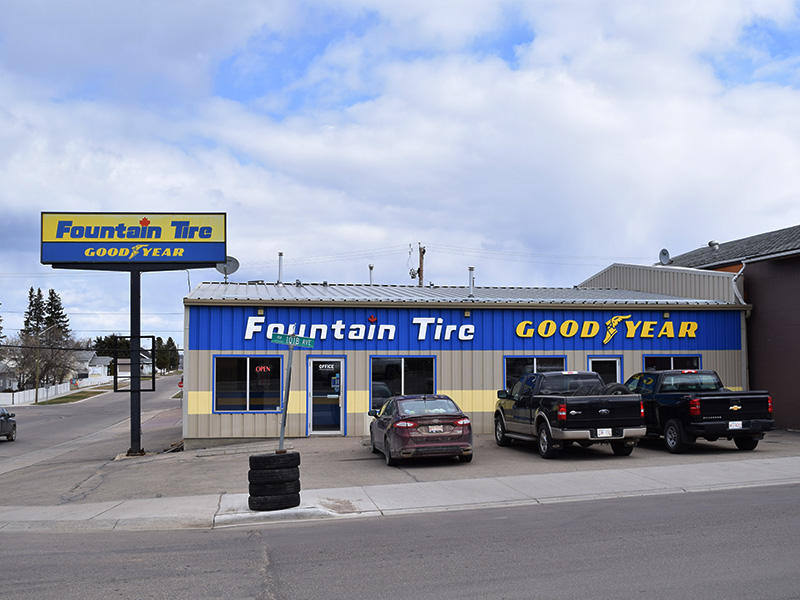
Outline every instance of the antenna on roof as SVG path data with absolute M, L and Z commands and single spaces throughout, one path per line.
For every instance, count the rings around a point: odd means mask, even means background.
M 712 240 L 708 242 L 708 246 L 714 251 L 718 250 L 720 245 L 718 241 L 716 240 Z
M 665 248 L 660 251 L 659 256 L 659 261 L 661 265 L 666 266 L 670 264 L 671 260 L 669 251 Z
M 234 273 L 238 270 L 240 265 L 239 261 L 235 258 L 231 256 L 226 256 L 226 261 L 223 263 L 217 263 L 215 269 L 224 275 L 224 282 L 228 284 L 228 275 L 232 275 Z

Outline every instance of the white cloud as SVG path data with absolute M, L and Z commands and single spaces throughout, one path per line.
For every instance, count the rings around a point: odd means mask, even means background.
M 81 212 L 228 212 L 228 251 L 243 264 L 233 279 L 276 279 L 278 251 L 285 252 L 287 280 L 346 282 L 368 280 L 370 262 L 379 283 L 410 283 L 408 265 L 416 266 L 416 243 L 426 244 L 426 281 L 463 285 L 473 264 L 479 285 L 574 285 L 615 260 L 655 262 L 662 246 L 674 255 L 701 246 L 711 239 L 729 240 L 800 223 L 800 122 L 796 81 L 775 77 L 799 60 L 791 46 L 773 57 L 760 50 L 749 78 L 723 79 L 717 66 L 754 52 L 745 34 L 766 23 L 785 32 L 797 27 L 796 5 L 788 1 L 756 2 L 434 2 L 96 2 L 80 0 L 69 3 L 4 2 L 0 7 L 0 198 L 5 216 L 0 244 L 4 267 L 0 312 L 7 333 L 21 322 L 28 286 L 57 289 L 75 329 L 126 329 L 128 280 L 121 275 L 58 273 L 38 263 L 39 212 L 57 210 Z M 143 313 L 154 334 L 182 338 L 181 300 L 191 282 L 222 276 L 208 270 L 144 275 Z

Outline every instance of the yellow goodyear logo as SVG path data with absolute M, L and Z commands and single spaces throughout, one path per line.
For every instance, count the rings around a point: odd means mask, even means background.
M 698 323 L 693 321 L 683 321 L 679 323 L 668 321 L 661 323 L 657 321 L 634 320 L 630 314 L 613 317 L 604 323 L 605 329 L 603 345 L 608 344 L 618 333 L 624 324 L 625 338 L 696 338 Z M 595 338 L 600 332 L 602 327 L 598 321 L 586 320 L 580 323 L 576 320 L 568 319 L 559 323 L 551 319 L 545 319 L 536 324 L 532 321 L 522 321 L 517 324 L 515 330 L 516 335 L 521 338 L 532 338 L 536 335 L 543 338 L 550 338 L 558 333 L 565 338 Z

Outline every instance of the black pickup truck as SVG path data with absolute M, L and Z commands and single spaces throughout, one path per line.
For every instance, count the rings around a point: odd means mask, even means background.
M 631 376 L 625 384 L 632 392 L 640 394 L 643 398 L 648 436 L 663 436 L 668 450 L 672 453 L 682 453 L 700 437 L 713 442 L 721 438 L 733 441 L 740 450 L 753 450 L 766 432 L 774 427 L 772 400 L 767 391 L 731 391 L 724 388 L 718 374 L 711 370 L 669 370 L 644 372 Z
M 554 458 L 565 445 L 574 442 L 584 447 L 598 443 L 609 443 L 615 455 L 622 456 L 630 455 L 639 438 L 645 435 L 642 399 L 620 384 L 605 385 L 600 376 L 593 372 L 547 372 L 526 374 L 513 384 L 510 390 L 498 390 L 494 417 L 495 438 L 498 445 L 507 446 L 514 440 L 537 441 L 540 455 L 544 458 Z

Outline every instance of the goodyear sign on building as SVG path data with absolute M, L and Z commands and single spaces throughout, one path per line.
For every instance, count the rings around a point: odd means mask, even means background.
M 183 214 L 141 213 L 42 213 L 41 260 L 42 264 L 79 263 L 104 263 L 125 264 L 150 263 L 209 263 L 224 262 L 226 258 L 226 217 L 224 213 L 189 213 Z

